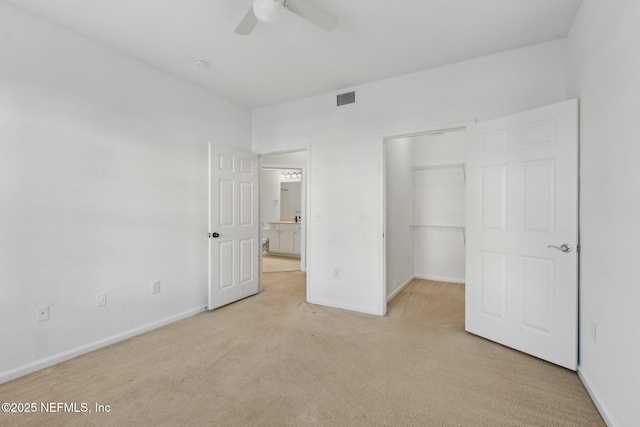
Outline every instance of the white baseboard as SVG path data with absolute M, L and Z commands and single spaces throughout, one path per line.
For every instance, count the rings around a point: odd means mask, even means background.
M 461 284 L 465 284 L 465 279 L 446 277 L 442 276 L 422 275 L 415 275 L 414 277 L 417 279 L 429 280 L 443 282 L 457 283 Z
M 307 302 L 311 304 L 324 306 L 328 307 L 342 309 L 362 313 L 376 315 L 383 315 L 376 310 L 369 307 L 360 306 L 348 304 L 338 303 L 331 301 L 313 298 L 308 298 Z
M 577 372 L 577 373 L 584 386 L 591 398 L 604 421 L 608 427 L 618 427 L 619 425 L 615 420 L 613 416 L 608 408 L 604 402 L 600 394 L 597 390 L 592 383 L 589 378 L 579 366 Z
M 49 357 L 32 362 L 11 370 L 0 373 L 0 384 L 5 383 L 12 380 L 32 373 L 55 365 L 82 355 L 150 331 L 158 328 L 193 316 L 207 310 L 203 307 L 190 310 L 126 332 L 68 350 Z
M 388 303 L 400 293 L 414 278 L 414 276 L 410 276 L 404 283 L 400 285 L 400 287 L 387 297 L 387 303 Z
M 267 254 L 276 256 L 280 256 L 294 258 L 301 258 L 301 254 L 282 253 L 276 252 L 267 252 Z

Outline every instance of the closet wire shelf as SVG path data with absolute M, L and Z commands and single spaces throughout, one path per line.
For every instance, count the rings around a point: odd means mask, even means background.
M 428 170 L 449 169 L 458 169 L 458 168 L 462 169 L 463 176 L 466 183 L 466 167 L 465 163 L 460 163 L 458 164 L 445 164 L 435 165 L 415 166 L 410 168 L 411 172 L 418 171 Z

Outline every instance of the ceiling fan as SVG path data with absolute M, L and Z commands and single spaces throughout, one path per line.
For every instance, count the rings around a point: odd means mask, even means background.
M 258 22 L 276 22 L 280 10 L 280 6 L 301 17 L 327 30 L 332 30 L 338 26 L 339 18 L 302 0 L 254 0 L 252 6 L 248 11 L 234 32 L 240 35 L 246 35 L 251 34 Z

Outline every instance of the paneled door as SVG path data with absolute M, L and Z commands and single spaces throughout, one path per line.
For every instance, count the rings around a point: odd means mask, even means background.
M 468 128 L 467 155 L 467 220 L 465 329 L 469 332 L 573 370 L 577 369 L 578 242 L 578 100 L 570 100 L 517 114 L 472 125 Z
M 257 293 L 259 289 L 259 263 L 260 249 L 258 208 L 259 204 L 258 182 L 259 176 L 258 155 L 219 145 L 210 145 L 210 189 L 209 210 L 210 214 L 209 235 L 209 296 L 208 309 L 211 310 Z

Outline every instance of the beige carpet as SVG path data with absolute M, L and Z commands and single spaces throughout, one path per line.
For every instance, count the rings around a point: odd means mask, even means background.
M 264 293 L 211 312 L 202 314 L 0 386 L 0 400 L 18 402 L 88 402 L 91 409 L 95 402 L 111 405 L 111 413 L 0 414 L 1 426 L 67 426 L 71 425 L 156 426 L 591 426 L 604 425 L 575 373 L 463 332 L 463 286 L 416 280 L 390 304 L 388 317 L 380 317 L 311 305 L 304 302 L 304 273 L 265 274 Z
M 300 271 L 301 258 L 293 257 L 278 256 L 270 254 L 263 254 L 263 272 L 268 273 L 275 272 Z

